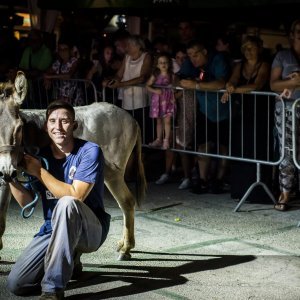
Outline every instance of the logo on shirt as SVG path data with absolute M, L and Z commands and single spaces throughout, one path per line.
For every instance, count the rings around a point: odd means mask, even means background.
M 74 166 L 72 166 L 69 171 L 69 179 L 73 180 L 76 170 L 76 167 Z
M 46 199 L 49 200 L 56 199 L 53 195 L 49 190 L 46 190 Z

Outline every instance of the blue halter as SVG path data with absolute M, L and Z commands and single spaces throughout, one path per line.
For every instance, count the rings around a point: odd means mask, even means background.
M 29 179 L 25 181 L 18 181 L 21 183 L 25 184 L 25 183 L 30 185 L 31 188 L 34 193 L 34 197 L 33 201 L 28 204 L 22 208 L 21 212 L 21 216 L 26 219 L 27 218 L 31 217 L 35 209 L 35 207 L 38 201 L 41 197 L 40 193 L 34 188 L 34 183 L 38 180 L 34 177 L 25 173 L 26 172 L 22 172 L 22 176 L 23 176 Z M 44 163 L 46 171 L 47 170 L 49 169 L 49 164 L 47 160 L 45 158 L 41 157 L 36 157 L 39 159 Z

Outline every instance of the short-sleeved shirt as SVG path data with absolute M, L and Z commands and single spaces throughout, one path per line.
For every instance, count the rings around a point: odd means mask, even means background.
M 282 70 L 282 76 L 281 76 L 283 80 L 287 78 L 288 75 L 294 72 L 300 72 L 300 65 L 297 60 L 291 49 L 284 49 L 286 50 L 279 51 L 276 55 L 272 63 L 272 69 L 275 68 L 281 68 Z M 294 90 L 291 96 L 291 100 L 294 100 L 300 98 L 300 90 Z
M 94 185 L 84 202 L 95 214 L 102 225 L 103 229 L 102 235 L 106 235 L 109 227 L 109 215 L 105 212 L 103 203 L 104 181 L 103 173 L 104 163 L 103 153 L 97 144 L 79 139 L 74 139 L 74 148 L 70 154 L 66 158 L 60 159 L 54 159 L 50 146 L 41 149 L 39 156 L 47 160 L 49 167 L 48 172 L 54 176 L 57 179 L 68 184 L 72 184 L 74 179 L 89 183 L 93 183 Z M 52 193 L 41 183 L 39 182 L 35 184 L 35 188 L 40 192 L 42 200 L 44 219 L 45 221 L 37 235 L 44 235 L 52 232 L 51 219 L 53 212 L 58 200 Z
M 189 58 L 188 58 L 186 59 L 185 59 L 181 66 L 179 71 L 177 74 L 180 79 L 193 79 L 198 78 L 198 77 L 200 73 L 200 68 L 194 66 Z
M 19 68 L 20 68 L 24 70 L 34 70 L 45 71 L 51 66 L 52 62 L 52 54 L 49 48 L 44 45 L 42 45 L 40 49 L 38 51 L 34 52 L 33 52 L 31 47 L 29 47 L 25 48 L 20 61 Z
M 222 104 L 220 100 L 220 97 L 217 92 L 197 91 L 197 98 L 199 103 L 200 111 L 205 114 L 207 118 L 213 122 L 221 121 L 229 118 L 229 103 Z M 222 53 L 215 52 L 209 55 L 208 62 L 203 68 L 204 72 L 204 76 L 203 81 L 208 82 L 217 80 L 222 79 L 227 80 L 230 73 L 230 66 L 228 62 Z M 207 96 L 207 101 L 205 100 Z

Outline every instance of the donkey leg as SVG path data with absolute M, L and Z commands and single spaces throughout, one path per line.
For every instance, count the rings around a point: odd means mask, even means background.
M 4 233 L 6 225 L 6 215 L 10 199 L 11 196 L 9 186 L 6 184 L 2 184 L 0 187 L 0 250 L 3 248 L 2 237 Z
M 105 181 L 107 187 L 110 191 L 113 196 L 116 200 L 123 213 L 123 232 L 121 240 L 118 243 L 117 251 L 120 252 L 118 260 L 129 260 L 131 257 L 130 250 L 134 248 L 135 244 L 134 231 L 135 204 L 135 200 L 124 180 L 123 175 L 117 174 L 112 172 L 109 177 L 109 181 Z

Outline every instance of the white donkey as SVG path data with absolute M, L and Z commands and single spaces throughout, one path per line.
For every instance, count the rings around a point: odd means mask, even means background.
M 131 259 L 130 250 L 135 247 L 134 230 L 134 224 L 135 204 L 139 205 L 145 194 L 146 182 L 141 155 L 141 135 L 139 125 L 132 116 L 122 109 L 107 103 L 100 102 L 85 106 L 75 108 L 77 121 L 79 125 L 75 132 L 77 137 L 97 143 L 102 149 L 105 160 L 105 167 L 104 172 L 105 184 L 117 202 L 123 213 L 123 234 L 121 239 L 118 243 L 119 260 Z M 18 72 L 15 83 L 0 83 L 0 178 L 1 182 L 0 191 L 0 251 L 2 247 L 2 238 L 5 228 L 6 214 L 9 203 L 11 197 L 8 182 L 16 177 L 18 164 L 22 157 L 24 150 L 24 145 L 31 147 L 32 134 L 28 134 L 28 128 L 38 130 L 38 141 L 38 145 L 42 144 L 41 137 L 45 135 L 42 130 L 45 120 L 45 110 L 39 110 L 19 109 L 26 95 L 27 89 L 27 82 L 23 72 Z M 137 167 L 137 180 L 138 184 L 137 197 L 135 198 L 124 181 L 125 168 L 132 151 L 134 154 Z

